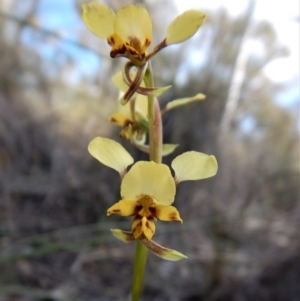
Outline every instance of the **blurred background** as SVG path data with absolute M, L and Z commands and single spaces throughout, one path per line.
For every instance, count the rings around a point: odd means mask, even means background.
M 129 3 L 145 6 L 151 15 L 154 33 L 152 48 L 163 39 L 166 27 L 175 16 L 187 9 L 196 8 L 204 10 L 210 17 L 198 33 L 185 43 L 164 49 L 152 59 L 156 86 L 174 86 L 159 99 L 162 107 L 169 101 L 201 92 L 207 95 L 207 100 L 173 110 L 163 116 L 165 143 L 180 143 L 176 152 L 164 158 L 166 164 L 183 151 L 194 150 L 216 155 L 219 163 L 218 175 L 207 180 L 180 183 L 175 203 L 181 213 L 184 224 L 159 222 L 154 240 L 164 246 L 175 249 L 187 255 L 189 259 L 175 263 L 161 260 L 150 253 L 147 266 L 142 301 L 172 300 L 177 301 L 293 301 L 300 300 L 299 206 L 299 103 L 299 4 L 298 0 L 278 1 L 230 1 L 113 0 L 104 2 L 116 10 Z M 124 244 L 112 237 L 109 228 L 130 229 L 130 219 L 114 216 L 106 217 L 106 209 L 119 199 L 120 179 L 115 171 L 103 166 L 89 155 L 86 145 L 96 136 L 110 137 L 119 141 L 119 128 L 107 122 L 108 116 L 116 110 L 118 92 L 111 79 L 126 60 L 110 58 L 108 44 L 94 36 L 83 24 L 80 5 L 88 1 L 72 0 L 1 0 L 0 5 L 0 301 L 92 301 L 127 300 L 130 295 L 135 244 Z M 122 141 L 137 160 L 147 157 Z

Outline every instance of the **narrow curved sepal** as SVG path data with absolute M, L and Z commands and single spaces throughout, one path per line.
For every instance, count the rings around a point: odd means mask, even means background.
M 132 82 L 126 81 L 126 74 L 128 71 L 128 76 L 130 77 L 130 69 L 129 64 L 125 65 L 125 66 L 122 71 L 123 80 L 124 80 L 126 84 L 130 85 L 129 86 L 126 91 L 119 100 L 122 105 L 125 105 L 135 94 L 140 85 L 142 84 L 145 73 L 147 69 L 148 63 L 145 63 L 145 64 L 138 67 L 137 71 L 133 80 L 130 79 L 131 81 Z
M 166 248 L 158 244 L 151 240 L 143 239 L 139 240 L 152 252 L 157 256 L 163 259 L 171 261 L 177 261 L 188 258 L 185 255 L 175 250 Z
M 149 145 L 144 144 L 145 140 L 136 140 L 129 126 L 129 132 L 130 142 L 134 145 L 140 150 L 146 153 L 150 153 L 150 149 Z M 180 144 L 163 144 L 162 149 L 162 156 L 166 156 L 172 153 L 179 145 Z
M 111 139 L 100 137 L 96 137 L 89 143 L 88 148 L 89 153 L 95 158 L 103 164 L 109 167 L 114 169 L 119 172 L 121 176 L 126 172 L 126 168 L 134 162 L 134 160 L 132 157 L 121 144 Z
M 188 257 L 181 253 L 175 250 L 166 248 L 158 244 L 151 240 L 143 239 L 139 240 L 152 252 L 157 256 L 163 259 L 173 261 L 177 261 L 188 258 Z M 120 230 L 121 229 L 111 229 L 113 236 L 125 243 L 130 243 L 136 240 L 134 238 L 132 232 Z
M 166 156 L 172 153 L 173 153 L 173 151 L 180 145 L 178 144 L 163 144 L 162 149 L 162 156 Z
M 135 239 L 132 233 L 132 232 L 120 230 L 121 229 L 111 229 L 113 236 L 125 243 L 129 243 L 135 241 Z
M 138 93 L 147 96 L 152 96 L 156 97 L 160 96 L 172 87 L 171 85 L 167 86 L 161 87 L 156 87 L 146 88 L 140 87 L 136 90 L 137 92 Z
M 188 10 L 183 13 L 175 18 L 169 25 L 167 29 L 166 40 L 167 45 L 175 44 L 183 42 L 193 36 L 198 30 L 205 21 L 207 17 L 206 14 L 201 11 L 197 10 Z
M 193 102 L 198 101 L 204 100 L 206 97 L 204 94 L 200 93 L 192 97 L 188 97 L 174 100 L 170 102 L 166 105 L 164 110 L 167 111 Z
M 132 84 L 136 77 L 136 72 L 134 71 L 130 71 L 128 75 L 130 76 L 130 81 L 126 78 L 126 74 L 124 72 L 120 71 L 119 72 L 115 74 L 112 78 L 112 80 L 114 83 L 121 91 L 126 92 L 129 90 Z M 138 88 L 135 89 L 135 92 L 146 96 L 152 96 L 156 97 L 160 96 L 173 86 L 171 86 L 171 85 L 163 87 L 150 87 L 152 88 L 145 87 L 145 84 L 143 80 L 142 80 Z M 122 101 L 123 97 L 119 100 Z M 147 101 L 147 99 L 144 100 Z
M 172 161 L 171 165 L 175 173 L 175 181 L 178 183 L 183 181 L 192 180 L 198 180 L 208 178 L 213 176 L 217 173 L 218 165 L 215 157 L 211 155 L 207 155 L 199 152 L 194 151 L 190 151 L 182 154 L 178 156 Z

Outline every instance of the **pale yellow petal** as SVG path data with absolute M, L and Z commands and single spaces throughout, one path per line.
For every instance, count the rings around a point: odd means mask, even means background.
M 199 152 L 193 151 L 189 151 L 191 152 L 186 152 L 180 155 L 173 160 L 171 166 L 175 172 L 175 176 L 176 182 L 179 182 L 189 180 L 197 180 L 212 177 L 217 173 L 218 165 L 215 157 L 211 155 L 207 155 Z
M 131 105 L 129 101 L 126 105 L 122 105 L 120 101 L 120 99 L 118 99 L 117 104 L 117 111 L 118 113 L 123 115 L 127 117 L 127 119 L 133 120 L 131 111 L 131 107 L 130 107 Z M 121 98 L 123 94 L 121 91 L 120 94 L 119 92 Z
M 129 124 L 131 121 L 132 123 L 132 121 L 129 116 L 126 116 L 122 114 L 118 113 L 115 113 L 109 116 L 109 122 L 114 123 L 122 127 Z
M 122 200 L 116 203 L 107 210 L 107 215 L 116 214 L 122 216 L 130 216 L 135 214 L 137 203 L 136 201 L 128 200 Z
M 90 3 L 82 5 L 82 16 L 83 20 L 86 25 L 94 34 L 103 39 L 107 39 L 114 31 L 114 26 L 115 14 L 107 5 L 95 2 Z
M 126 92 L 129 86 L 126 84 L 123 78 L 122 71 L 120 71 L 116 73 L 112 78 L 112 80 L 117 87 L 123 92 Z
M 122 145 L 113 140 L 106 138 L 96 137 L 89 143 L 88 148 L 89 153 L 95 158 L 103 164 L 118 171 L 121 174 L 123 174 L 127 167 L 127 166 L 133 164 L 134 160 L 131 156 L 125 149 Z
M 181 223 L 183 222 L 178 211 L 174 206 L 162 205 L 155 205 L 154 209 L 152 209 L 153 215 L 160 220 L 165 221 L 180 221 Z
M 205 99 L 207 97 L 204 94 L 200 93 L 192 97 L 183 98 L 174 100 L 170 102 L 166 105 L 165 110 L 170 110 L 180 106 L 188 104 L 196 101 L 200 101 Z
M 170 249 L 163 247 L 160 245 L 151 240 L 143 239 L 141 239 L 141 242 L 151 251 L 157 256 L 162 258 L 166 260 L 175 261 L 176 261 L 188 258 L 183 254 L 175 250 Z
M 151 197 L 161 204 L 169 205 L 173 203 L 176 191 L 176 187 L 172 176 L 169 168 L 167 165 L 154 163 L 153 161 L 149 162 L 145 161 L 140 161 L 135 164 L 132 167 L 129 171 L 124 177 L 121 184 L 121 194 L 122 198 L 131 199 L 137 199 L 143 195 L 147 195 Z
M 121 229 L 111 229 L 112 234 L 118 239 L 125 243 L 129 243 L 135 241 L 134 237 L 132 233 L 132 232 L 120 230 Z
M 166 40 L 167 45 L 180 43 L 186 40 L 195 34 L 203 23 L 204 23 L 206 19 L 206 15 L 202 12 L 198 10 L 188 10 L 180 15 L 172 21 L 169 25 L 167 29 Z
M 132 224 L 132 232 L 135 239 L 137 239 L 144 236 L 145 237 L 150 240 L 153 236 L 155 232 L 155 227 L 156 229 L 155 223 L 153 219 L 148 219 L 145 217 L 143 217 L 137 216 L 134 220 Z
M 147 97 L 139 94 L 138 93 L 135 102 L 135 111 L 139 113 L 139 114 L 145 118 L 147 118 L 148 110 L 148 101 Z
M 142 7 L 131 5 L 127 5 L 129 6 L 124 7 L 117 12 L 115 22 L 115 31 L 123 40 L 127 42 L 137 50 L 132 43 L 132 39 L 136 39 L 140 42 L 142 48 L 148 39 L 148 47 L 150 43 L 152 38 L 152 23 L 148 13 L 146 9 Z
M 110 115 L 109 120 L 110 122 L 115 123 L 120 126 L 124 126 L 133 123 L 133 119 L 130 106 L 132 105 L 131 102 L 134 101 L 134 103 L 135 119 L 138 123 L 147 118 L 148 102 L 147 97 L 146 97 L 142 95 L 137 95 L 136 97 L 129 102 L 127 104 L 123 105 L 118 100 L 117 113 Z

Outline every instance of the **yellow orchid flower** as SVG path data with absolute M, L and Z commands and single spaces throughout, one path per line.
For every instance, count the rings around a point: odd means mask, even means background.
M 167 29 L 165 38 L 155 47 L 151 53 L 147 55 L 147 50 L 152 40 L 152 22 L 146 9 L 139 6 L 129 5 L 122 8 L 115 14 L 107 5 L 95 2 L 82 5 L 83 12 L 82 17 L 86 25 L 94 34 L 103 39 L 106 39 L 108 43 L 112 48 L 110 54 L 112 58 L 119 57 L 126 57 L 138 66 L 145 64 L 146 61 L 160 50 L 168 45 L 180 43 L 186 40 L 195 34 L 206 19 L 206 15 L 202 12 L 198 10 L 189 10 L 180 15 L 171 22 Z
M 141 150 L 145 152 L 149 152 L 148 146 L 144 146 L 145 138 L 145 134 L 148 130 L 148 118 L 147 114 L 148 106 L 148 100 L 144 92 L 138 89 L 144 89 L 146 90 L 144 81 L 141 82 L 141 86 L 139 87 L 134 95 L 128 103 L 124 105 L 123 102 L 123 96 L 129 87 L 125 81 L 120 70 L 112 78 L 112 80 L 122 93 L 120 93 L 121 97 L 118 102 L 117 112 L 109 116 L 109 121 L 123 128 L 120 134 L 121 137 L 125 137 L 138 147 Z M 178 107 L 197 101 L 205 100 L 206 96 L 201 93 L 199 93 L 194 96 L 177 99 L 170 102 L 161 110 L 161 114 Z M 173 152 L 178 145 L 171 144 L 164 144 L 162 152 L 163 156 L 167 155 Z M 160 88 L 156 88 L 151 92 L 153 96 L 158 96 L 171 87 L 171 86 Z M 135 71 L 130 71 L 130 77 L 135 77 L 136 73 Z M 129 126 L 132 126 L 131 131 L 134 136 L 134 142 L 132 139 Z
M 95 2 L 92 2 L 87 4 L 82 5 L 83 11 L 82 17 L 86 25 L 94 34 L 103 39 L 106 39 L 108 43 L 112 48 L 110 54 L 113 58 L 122 56 L 128 58 L 138 65 L 144 64 L 146 51 L 152 40 L 152 24 L 149 16 L 147 10 L 142 7 L 131 5 L 125 7 L 121 9 L 115 14 L 107 5 Z
M 137 94 L 136 97 L 129 102 L 125 105 L 122 105 L 120 100 L 118 101 L 117 112 L 109 116 L 109 121 L 123 128 L 121 132 L 120 131 L 120 136 L 130 140 L 129 126 L 132 126 L 131 131 L 134 136 L 140 143 L 144 143 L 145 141 L 148 124 L 147 113 L 147 107 L 148 105 L 147 100 L 144 96 Z
M 103 164 L 118 171 L 122 177 L 121 190 L 121 195 L 122 199 L 107 210 L 107 215 L 116 214 L 123 216 L 134 216 L 132 227 L 132 233 L 135 239 L 146 239 L 151 240 L 155 232 L 155 223 L 156 219 L 164 221 L 182 221 L 176 208 L 170 205 L 174 202 L 176 191 L 176 184 L 182 181 L 203 179 L 215 175 L 217 171 L 217 162 L 215 157 L 193 151 L 184 153 L 180 155 L 173 160 L 171 165 L 175 173 L 175 178 L 173 178 L 170 170 L 167 165 L 159 163 L 144 161 L 139 161 L 134 164 L 131 169 L 127 172 L 127 167 L 132 164 L 134 160 L 131 156 L 119 143 L 107 138 L 97 137 L 91 141 L 88 147 L 90 154 Z
M 150 241 L 155 232 L 155 220 L 156 218 L 163 221 L 182 221 L 180 217 L 179 213 L 175 207 L 170 206 L 174 201 L 176 190 L 175 182 L 167 165 L 144 161 L 139 161 L 133 165 L 133 166 L 124 177 L 121 184 L 121 195 L 122 199 L 107 210 L 107 215 L 116 214 L 123 216 L 135 216 L 132 225 L 132 232 L 135 239 L 143 238 L 145 237 Z

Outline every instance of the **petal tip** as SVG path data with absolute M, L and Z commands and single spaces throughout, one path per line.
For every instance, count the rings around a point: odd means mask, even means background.
M 135 240 L 131 232 L 127 231 L 125 231 L 118 229 L 111 229 L 111 231 L 114 237 L 115 237 L 125 243 L 129 243 Z
M 181 253 L 175 250 L 166 248 L 158 244 L 151 240 L 150 241 L 148 240 L 142 239 L 141 242 L 151 251 L 157 256 L 162 258 L 163 259 L 171 261 L 178 261 L 183 259 L 187 259 L 188 257 Z
M 167 45 L 175 44 L 183 42 L 193 36 L 198 30 L 205 21 L 207 17 L 205 13 L 199 10 L 188 10 L 183 13 L 173 20 L 170 24 L 167 29 L 166 40 Z
M 103 164 L 118 171 L 122 175 L 126 170 L 127 166 L 131 165 L 135 161 L 132 157 L 122 145 L 115 141 L 111 139 L 100 137 L 96 137 L 89 143 L 88 148 L 89 153 L 96 159 Z
M 216 158 L 212 155 L 208 155 L 198 152 L 194 151 L 190 151 L 182 154 L 178 156 L 172 161 L 171 165 L 175 172 L 175 181 L 178 183 L 183 181 L 192 180 L 198 180 L 208 178 L 214 176 L 217 172 L 218 167 Z

